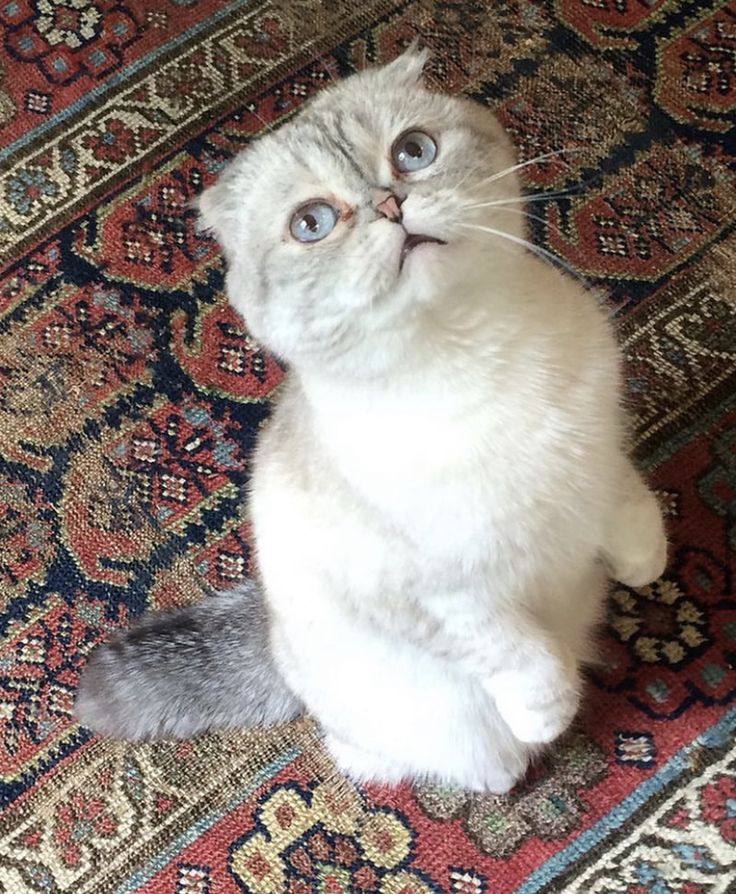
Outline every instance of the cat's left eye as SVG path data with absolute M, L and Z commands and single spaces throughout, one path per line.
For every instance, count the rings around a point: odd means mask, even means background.
M 325 238 L 334 228 L 338 219 L 338 212 L 333 206 L 326 202 L 317 200 L 302 205 L 295 211 L 291 219 L 290 226 L 291 235 L 297 240 L 305 243 L 316 242 Z
M 399 172 L 410 173 L 428 167 L 435 159 L 437 152 L 437 144 L 431 136 L 423 131 L 416 130 L 403 133 L 394 143 L 392 149 L 392 155 L 393 161 Z

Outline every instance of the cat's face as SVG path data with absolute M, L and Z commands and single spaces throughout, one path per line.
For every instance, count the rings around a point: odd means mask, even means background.
M 480 224 L 520 235 L 520 217 L 483 204 L 518 197 L 518 184 L 514 174 L 496 177 L 515 163 L 505 132 L 489 111 L 469 101 L 429 92 L 420 83 L 425 54 L 411 50 L 389 65 L 351 77 L 320 94 L 292 122 L 260 139 L 234 159 L 214 186 L 201 195 L 200 208 L 205 225 L 217 235 L 228 260 L 228 295 L 256 338 L 290 363 L 317 366 L 350 354 L 352 350 L 402 326 L 419 309 L 450 297 L 487 257 L 490 242 L 469 224 Z

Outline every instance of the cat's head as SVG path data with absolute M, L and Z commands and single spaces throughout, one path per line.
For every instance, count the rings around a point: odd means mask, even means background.
M 520 217 L 484 203 L 518 198 L 518 181 L 513 173 L 496 177 L 514 164 L 513 152 L 503 130 L 490 111 L 468 100 L 428 91 L 421 81 L 427 54 L 412 48 L 387 66 L 359 73 L 325 90 L 289 123 L 255 141 L 229 164 L 215 185 L 205 191 L 199 201 L 204 225 L 216 234 L 228 261 L 227 294 L 255 337 L 280 356 L 297 366 L 323 366 L 394 338 L 431 304 L 451 300 L 488 260 L 489 242 L 468 225 L 477 223 L 521 235 Z

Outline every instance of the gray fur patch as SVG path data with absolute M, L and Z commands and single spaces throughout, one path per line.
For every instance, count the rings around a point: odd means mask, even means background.
M 80 724 L 116 738 L 134 740 L 189 737 L 213 728 L 262 726 L 289 721 L 302 712 L 302 706 L 283 681 L 271 657 L 268 614 L 261 591 L 253 582 L 247 582 L 230 592 L 209 597 L 199 603 L 179 610 L 146 616 L 130 630 L 120 633 L 93 653 L 83 673 L 75 706 L 75 714 Z

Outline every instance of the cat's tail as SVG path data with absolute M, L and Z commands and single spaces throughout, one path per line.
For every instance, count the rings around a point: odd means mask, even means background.
M 79 723 L 112 737 L 130 740 L 189 737 L 206 730 L 225 727 L 252 727 L 286 722 L 304 710 L 298 699 L 287 687 L 272 658 L 269 637 L 269 619 L 262 592 L 250 581 L 227 593 L 209 597 L 187 608 L 145 616 L 134 628 L 119 634 L 93 653 L 82 675 L 74 711 Z

